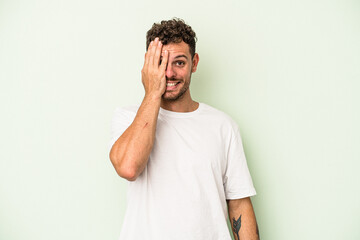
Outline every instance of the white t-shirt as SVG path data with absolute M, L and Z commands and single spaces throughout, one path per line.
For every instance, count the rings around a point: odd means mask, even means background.
M 248 168 L 239 131 L 236 123 L 226 114 L 204 103 L 200 103 L 198 109 L 192 112 L 182 113 L 169 111 L 160 108 L 157 125 L 154 145 L 147 164 L 144 170 L 134 182 L 128 182 L 127 207 L 119 240 L 232 240 L 227 224 L 228 213 L 226 199 L 237 199 L 252 196 L 256 194 Z M 132 122 L 136 114 L 138 107 L 129 107 L 127 108 L 116 108 L 112 123 L 112 136 L 110 147 L 127 128 Z

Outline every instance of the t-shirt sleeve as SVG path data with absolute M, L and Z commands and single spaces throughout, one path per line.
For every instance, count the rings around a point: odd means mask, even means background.
M 123 133 L 131 124 L 134 119 L 136 113 L 134 113 L 125 109 L 119 107 L 115 109 L 111 123 L 111 138 L 109 142 L 109 151 L 110 151 L 113 145 L 117 140 Z
M 247 164 L 240 133 L 238 129 L 237 129 L 232 132 L 232 134 L 228 148 L 227 160 L 227 164 L 224 176 L 224 187 L 226 199 L 238 199 L 256 195 L 256 193 L 249 170 Z

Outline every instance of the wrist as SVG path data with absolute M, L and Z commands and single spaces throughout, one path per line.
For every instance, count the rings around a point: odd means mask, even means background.
M 159 102 L 160 104 L 161 100 L 162 94 L 160 93 L 145 93 L 144 99 L 147 99 L 152 102 Z

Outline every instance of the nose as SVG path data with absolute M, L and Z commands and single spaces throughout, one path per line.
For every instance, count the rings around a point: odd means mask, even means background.
M 171 65 L 172 64 L 168 64 L 166 70 L 165 69 L 165 74 L 168 79 L 171 79 L 176 77 L 176 74 L 174 70 Z

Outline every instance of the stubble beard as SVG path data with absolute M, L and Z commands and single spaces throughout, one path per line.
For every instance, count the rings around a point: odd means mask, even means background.
M 166 97 L 166 92 L 162 95 L 162 99 L 166 101 L 176 101 L 180 99 L 186 92 L 189 88 L 191 78 L 191 74 L 190 77 L 190 78 L 188 83 L 184 82 L 184 84 L 182 88 L 180 89 L 178 94 L 173 96 L 170 96 Z M 167 79 L 170 80 L 178 80 L 176 79 Z

